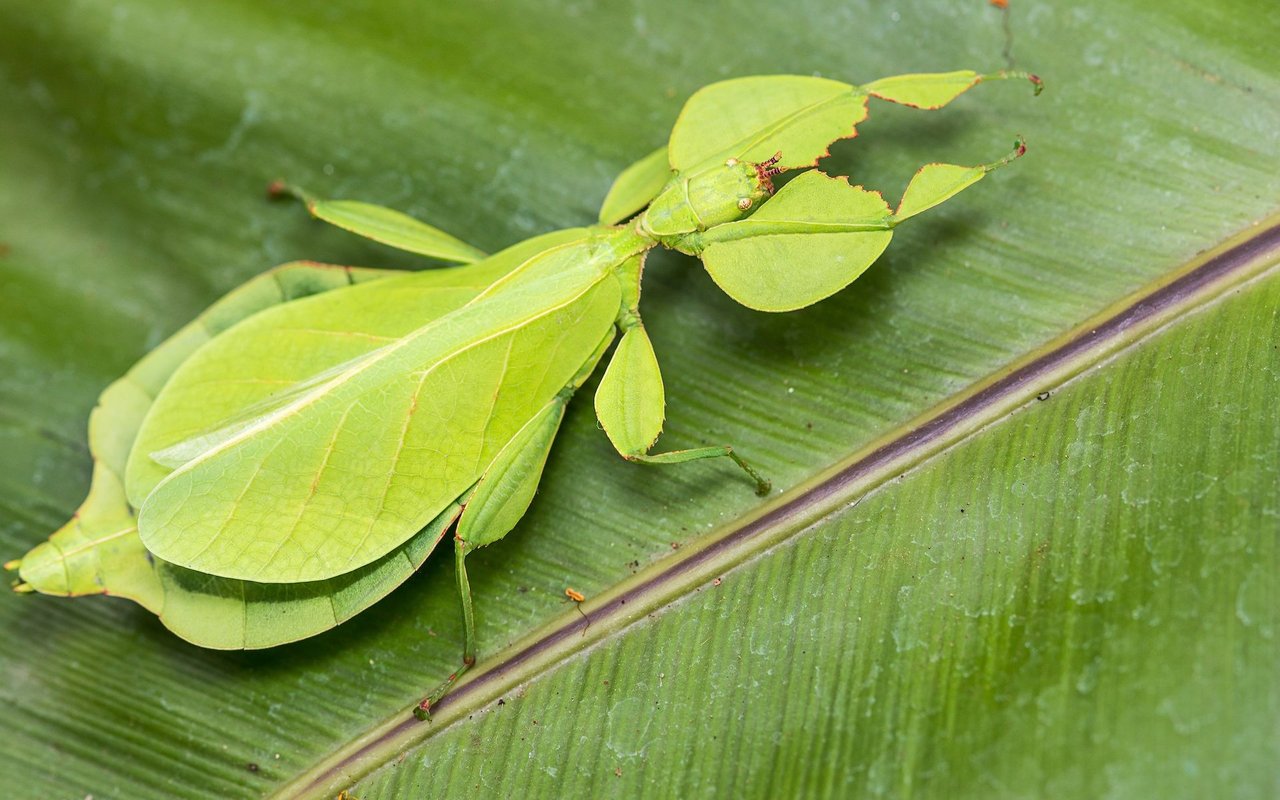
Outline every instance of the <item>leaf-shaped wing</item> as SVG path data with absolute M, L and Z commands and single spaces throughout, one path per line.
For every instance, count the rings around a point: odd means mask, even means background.
M 157 401 L 130 457 L 130 485 L 141 497 L 140 532 L 146 546 L 163 559 L 209 574 L 255 581 L 303 582 L 320 580 L 358 569 L 402 544 L 477 480 L 510 437 L 575 377 L 610 329 L 620 303 L 620 286 L 602 266 L 590 240 L 583 239 L 542 252 L 459 310 L 411 330 L 391 330 L 413 315 L 411 303 L 380 306 L 373 330 L 342 330 L 351 302 L 321 318 L 308 307 L 275 311 L 305 314 L 290 321 L 324 333 L 303 345 L 283 337 L 270 312 L 248 320 L 207 345 L 180 368 Z M 225 386 L 228 363 L 246 355 L 268 361 L 288 385 L 339 363 L 347 363 L 337 374 L 276 406 L 163 477 L 149 492 L 144 482 L 134 485 L 133 465 L 218 421 L 206 415 L 199 430 L 176 434 L 167 412 L 188 414 L 179 425 L 194 424 L 189 408 L 214 375 Z M 153 417 L 166 436 L 149 431 Z M 345 300 L 359 299 L 353 288 Z
M 418 569 L 462 508 L 456 502 L 402 546 L 367 566 L 328 580 L 294 584 L 269 584 L 215 577 L 173 565 L 147 553 L 117 477 L 110 467 L 99 462 L 95 467 L 91 494 L 72 520 L 21 559 L 20 577 L 28 586 L 41 593 L 69 596 L 105 593 L 135 601 L 157 615 L 168 629 L 193 644 L 214 649 L 248 649 L 269 647 L 309 637 L 340 624 L 379 600 Z
M 139 508 L 152 489 L 172 470 L 151 459 L 151 454 L 189 439 L 214 432 L 258 406 L 261 413 L 270 403 L 269 399 L 338 364 L 364 355 L 390 340 L 464 305 L 496 280 L 543 250 L 583 237 L 584 229 L 569 229 L 534 238 L 468 267 L 399 274 L 374 284 L 353 287 L 333 295 L 321 295 L 274 307 L 243 322 L 236 333 L 246 350 L 225 346 L 200 354 L 199 379 L 168 386 L 137 436 L 129 435 L 126 446 L 131 447 L 125 483 L 130 504 Z M 150 389 L 153 397 L 178 365 L 168 364 L 169 372 Z M 211 337 L 202 334 L 201 343 Z M 146 360 L 138 368 L 145 371 Z
M 710 275 L 727 294 L 748 307 L 765 311 L 788 311 L 810 305 L 846 287 L 879 257 L 891 239 L 892 212 L 879 194 L 812 170 L 797 177 L 770 199 L 752 217 L 713 228 L 704 233 L 701 257 Z
M 847 83 L 813 77 L 784 75 L 749 77 L 715 83 L 701 89 L 689 98 L 674 125 L 669 144 L 670 166 L 684 173 L 731 159 L 761 163 L 780 151 L 782 159 L 775 165 L 783 170 L 815 165 L 826 154 L 831 143 L 854 135 L 854 127 L 867 116 L 866 95 Z
M 214 648 L 268 647 L 310 636 L 341 623 L 382 597 L 419 567 L 461 508 L 455 503 L 404 545 L 371 565 L 333 579 L 312 584 L 275 585 L 216 578 L 172 565 L 147 553 L 138 534 L 133 512 L 126 501 L 121 481 L 129 449 L 156 394 L 181 363 L 212 335 L 269 306 L 337 288 L 403 273 L 296 262 L 274 269 L 228 294 L 141 360 L 128 373 L 105 390 L 91 416 L 89 444 L 95 461 L 91 490 L 72 520 L 20 560 L 20 577 L 30 589 L 48 594 L 74 596 L 104 593 L 133 600 L 159 616 L 166 627 L 193 644 Z
M 164 605 L 158 613 L 162 622 L 178 636 L 200 646 L 217 649 L 260 649 L 303 639 L 339 625 L 380 600 L 409 577 L 420 567 L 462 511 L 460 502 L 450 503 L 440 514 L 404 544 L 370 564 L 334 578 L 304 583 L 274 584 L 215 577 L 158 560 L 154 569 L 164 591 Z

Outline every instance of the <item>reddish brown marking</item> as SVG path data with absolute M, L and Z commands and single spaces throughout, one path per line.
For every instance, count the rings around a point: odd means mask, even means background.
M 772 157 L 765 161 L 755 164 L 756 171 L 761 184 L 769 194 L 773 194 L 774 189 L 771 178 L 780 174 L 785 170 L 774 167 L 782 159 L 782 152 L 778 151 Z
M 990 4 L 995 7 L 1003 10 L 1008 8 L 1008 0 L 989 0 Z

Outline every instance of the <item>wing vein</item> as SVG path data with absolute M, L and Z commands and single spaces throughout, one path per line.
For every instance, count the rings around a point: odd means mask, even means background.
M 395 477 L 414 416 L 418 408 L 418 398 L 427 377 L 432 370 L 424 370 L 420 377 L 417 384 L 410 395 L 410 403 L 394 454 L 391 465 L 386 474 L 386 480 L 381 491 L 377 509 L 371 517 L 369 524 L 360 540 L 351 550 L 352 555 L 348 557 L 348 568 L 352 557 L 359 552 L 371 535 L 386 505 L 386 501 Z
M 354 403 L 345 409 L 334 430 L 324 450 L 324 454 L 312 480 L 306 497 L 301 500 L 298 512 L 288 531 L 280 540 L 276 547 L 263 563 L 263 568 L 270 565 L 287 543 L 292 540 L 311 500 L 314 498 L 320 481 L 335 449 L 337 440 L 344 428 L 346 421 L 355 405 Z
M 219 454 L 275 424 L 296 414 L 327 396 L 332 391 L 349 382 L 370 368 L 436 327 L 437 322 L 420 328 L 396 342 L 373 351 L 346 370 L 285 406 L 264 416 L 259 422 L 249 426 L 187 462 L 161 480 L 152 494 L 163 485 Z M 466 352 L 501 336 L 515 331 L 571 305 L 596 287 L 608 273 L 602 271 L 599 276 L 580 292 L 560 303 L 512 322 L 487 336 L 476 340 L 450 353 L 429 368 L 428 373 Z
M 476 463 L 473 472 L 479 473 L 484 453 L 483 442 L 487 441 L 497 402 L 510 367 L 511 354 L 514 348 L 515 339 L 513 335 L 509 340 L 500 374 L 491 399 L 489 412 L 486 416 L 481 441 L 482 445 L 477 452 Z

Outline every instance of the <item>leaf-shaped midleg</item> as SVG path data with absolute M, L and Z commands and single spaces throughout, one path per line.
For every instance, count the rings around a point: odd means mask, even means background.
M 618 224 L 642 209 L 656 197 L 672 176 L 672 170 L 668 162 L 667 149 L 664 145 L 628 167 L 617 177 L 607 193 L 599 214 L 599 222 L 608 225 Z
M 320 199 L 298 188 L 277 180 L 268 190 L 272 197 L 293 197 L 301 201 L 313 217 L 358 235 L 398 249 L 453 263 L 466 264 L 477 262 L 487 257 L 483 251 L 437 228 L 396 210 L 360 201 Z
M 649 338 L 643 326 L 633 314 L 596 393 L 595 406 L 597 417 L 614 447 L 626 460 L 647 464 L 670 464 L 715 457 L 729 457 L 755 481 L 757 493 L 763 496 L 770 490 L 770 483 L 740 457 L 730 445 L 675 451 L 652 455 L 648 453 L 661 432 L 664 417 L 665 395 L 659 366 Z
M 1008 79 L 1026 79 L 1033 83 L 1037 95 L 1044 86 L 1039 77 L 1026 72 L 1007 70 L 986 74 L 964 70 L 945 73 L 906 74 L 884 78 L 864 85 L 859 89 L 874 97 L 899 104 L 929 110 L 941 108 L 969 89 L 984 81 Z

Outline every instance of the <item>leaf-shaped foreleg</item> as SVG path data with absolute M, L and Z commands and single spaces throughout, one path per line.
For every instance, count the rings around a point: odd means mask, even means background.
M 802 174 L 781 189 L 751 217 L 715 227 L 685 239 L 689 250 L 699 255 L 713 280 L 736 301 L 753 309 L 774 312 L 790 311 L 811 305 L 846 287 L 876 261 L 891 241 L 893 229 L 903 221 L 941 203 L 1022 154 L 1026 148 L 1020 139 L 1011 154 L 995 162 L 971 167 L 936 163 L 923 166 L 910 182 L 896 212 L 891 210 L 880 194 L 813 170 Z
M 1037 95 L 1043 90 L 1043 83 L 1037 75 L 1021 71 L 1006 70 L 985 74 L 967 70 L 944 73 L 923 73 L 898 75 L 877 80 L 859 87 L 861 91 L 883 100 L 922 109 L 931 110 L 941 108 L 969 89 L 985 81 L 1012 79 L 1027 79 L 1033 84 Z

